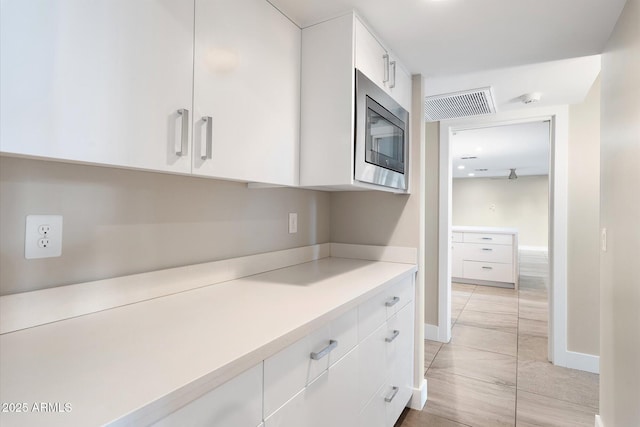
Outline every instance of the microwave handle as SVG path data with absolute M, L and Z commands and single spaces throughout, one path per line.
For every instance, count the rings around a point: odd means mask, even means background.
M 393 72 L 389 74 L 393 76 L 391 77 L 390 78 L 390 82 L 388 86 L 391 89 L 395 87 L 396 81 L 396 61 L 391 61 L 390 63 L 390 67 L 392 71 Z
M 389 57 L 388 53 L 383 55 L 384 67 L 384 74 L 383 83 L 385 83 L 389 82 L 389 70 L 390 66 Z

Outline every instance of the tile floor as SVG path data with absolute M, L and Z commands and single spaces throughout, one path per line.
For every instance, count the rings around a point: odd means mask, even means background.
M 422 411 L 405 410 L 395 427 L 458 426 L 572 426 L 593 426 L 598 407 L 599 380 L 598 375 L 555 366 L 547 362 L 547 323 L 546 258 L 521 256 L 520 290 L 460 284 L 452 284 L 452 341 L 447 344 L 425 340 L 425 376 L 428 381 L 428 402 Z

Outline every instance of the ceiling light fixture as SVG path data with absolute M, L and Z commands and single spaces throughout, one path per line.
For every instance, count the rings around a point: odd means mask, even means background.
M 456 168 L 460 170 L 466 169 L 465 168 L 465 166 L 464 165 L 460 165 Z
M 475 176 L 475 173 L 468 173 L 468 176 L 471 177 Z
M 515 168 L 511 168 L 510 171 L 510 173 L 508 177 L 509 180 L 514 180 L 518 178 L 518 176 L 516 174 L 516 170 Z

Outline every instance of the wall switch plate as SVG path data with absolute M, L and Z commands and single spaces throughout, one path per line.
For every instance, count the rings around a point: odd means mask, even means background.
M 290 234 L 297 233 L 298 225 L 298 220 L 297 213 L 289 213 L 289 218 L 288 222 L 289 226 L 288 226 Z
M 60 215 L 29 215 L 26 217 L 25 240 L 25 259 L 31 259 L 57 257 L 61 256 L 62 250 L 62 239 L 63 217 Z

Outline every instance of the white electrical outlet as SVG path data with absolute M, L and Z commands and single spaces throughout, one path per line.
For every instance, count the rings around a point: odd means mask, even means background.
M 59 215 L 29 215 L 26 217 L 25 240 L 25 258 L 31 259 L 57 257 L 61 256 L 62 248 L 62 235 L 63 217 Z
M 289 232 L 290 234 L 297 233 L 298 223 L 297 213 L 289 213 L 289 222 L 288 220 L 289 228 Z

